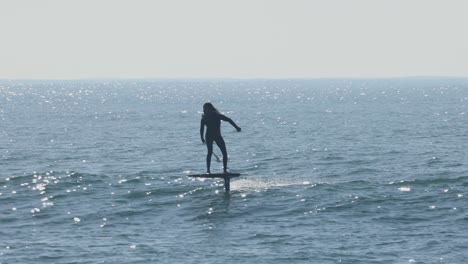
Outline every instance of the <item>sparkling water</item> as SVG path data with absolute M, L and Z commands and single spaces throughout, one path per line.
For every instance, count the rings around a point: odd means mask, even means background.
M 71 81 L 0 81 L 0 263 L 331 263 L 464 263 L 468 258 L 468 150 L 468 79 L 405 78 L 397 79 L 250 80 L 107 80 Z M 229 156 L 229 170 L 243 175 L 231 181 L 231 193 L 225 193 L 222 180 L 187 178 L 187 173 L 205 173 L 206 147 L 201 143 L 199 129 L 202 105 L 209 101 L 242 128 L 240 134 L 227 123 L 223 123 L 222 130 Z M 212 172 L 222 172 L 222 163 L 212 159 Z

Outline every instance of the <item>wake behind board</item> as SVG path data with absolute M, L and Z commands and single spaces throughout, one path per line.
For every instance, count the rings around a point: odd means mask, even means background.
M 204 173 L 206 174 L 191 174 L 187 175 L 188 177 L 203 178 L 231 178 L 238 177 L 242 174 L 236 173 L 230 173 L 226 174 L 222 173 L 214 173 L 210 174 Z
M 228 192 L 230 191 L 230 179 L 236 177 L 240 176 L 240 174 L 238 173 L 230 173 L 226 174 L 222 173 L 219 173 L 215 174 L 191 174 L 187 175 L 188 177 L 199 178 L 222 178 L 224 179 L 225 191 Z

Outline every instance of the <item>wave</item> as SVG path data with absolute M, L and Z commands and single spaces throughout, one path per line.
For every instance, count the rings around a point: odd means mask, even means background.
M 255 190 L 253 191 L 265 190 L 274 188 L 289 187 L 302 187 L 315 185 L 309 181 L 297 182 L 288 182 L 274 181 L 262 179 L 241 179 L 239 180 L 231 181 L 231 190 L 236 191 L 250 191 Z
M 421 187 L 433 185 L 454 184 L 459 184 L 463 186 L 467 186 L 468 184 L 468 176 L 458 176 L 460 177 L 451 178 L 447 178 L 441 177 L 426 179 L 420 179 L 404 180 L 397 182 L 395 182 L 395 184 L 400 185 L 406 185 L 410 184 L 414 186 L 423 186 Z

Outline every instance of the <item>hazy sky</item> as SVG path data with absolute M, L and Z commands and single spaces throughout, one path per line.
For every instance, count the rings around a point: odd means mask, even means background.
M 422 76 L 468 76 L 468 0 L 325 0 L 321 1 L 309 0 L 166 0 L 0 0 L 0 78 L 39 78 L 62 79 L 91 78 L 193 78 L 226 77 L 231 78 L 360 77 Z

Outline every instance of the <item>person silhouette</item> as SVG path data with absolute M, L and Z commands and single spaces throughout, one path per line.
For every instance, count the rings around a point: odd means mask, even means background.
M 203 144 L 206 144 L 207 148 L 206 164 L 207 166 L 207 173 L 210 174 L 210 169 L 211 159 L 213 152 L 213 142 L 215 142 L 220 149 L 222 153 L 223 157 L 223 172 L 227 175 L 227 163 L 228 159 L 225 141 L 224 140 L 221 134 L 221 120 L 229 122 L 238 132 L 242 131 L 240 127 L 236 125 L 234 121 L 220 113 L 211 103 L 205 103 L 203 106 L 203 114 L 201 120 L 200 129 L 200 133 L 201 139 Z M 204 129 L 206 125 L 206 134 L 204 139 Z

